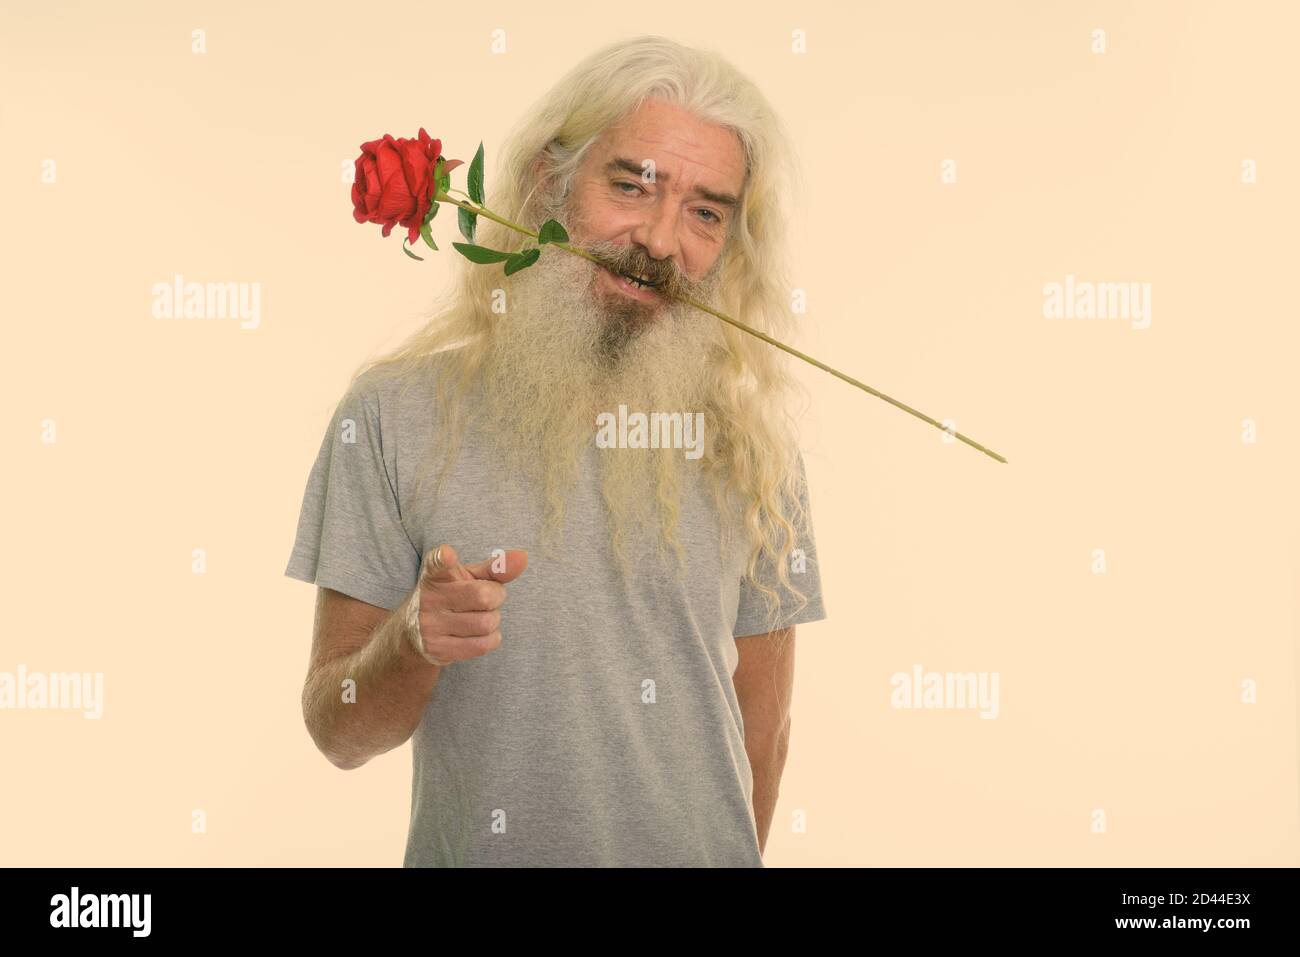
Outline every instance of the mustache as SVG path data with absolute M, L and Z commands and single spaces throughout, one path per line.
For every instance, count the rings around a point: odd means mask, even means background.
M 706 289 L 708 277 L 697 281 L 685 275 L 672 259 L 656 260 L 646 255 L 641 248 L 630 244 L 618 244 L 610 242 L 599 242 L 583 246 L 584 250 L 597 258 L 604 267 L 616 273 L 645 276 L 653 285 L 656 291 L 666 297 L 696 296 Z

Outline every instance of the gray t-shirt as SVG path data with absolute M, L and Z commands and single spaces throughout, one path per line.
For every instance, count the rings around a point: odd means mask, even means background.
M 411 501 L 415 471 L 431 435 L 432 383 L 408 376 L 407 389 L 373 370 L 361 376 L 336 407 L 307 482 L 294 547 L 284 574 L 392 610 L 415 588 L 422 555 L 443 541 L 451 544 L 465 563 L 490 558 L 494 548 L 528 548 L 529 567 L 507 587 L 497 650 L 444 669 L 413 735 L 413 794 L 404 866 L 763 866 L 752 808 L 752 772 L 745 748 L 742 716 L 732 679 L 739 658 L 735 638 L 767 631 L 763 598 L 742 577 L 749 544 L 736 532 L 722 549 L 719 510 L 702 480 L 683 482 L 680 533 L 690 567 L 681 579 L 649 550 L 637 560 L 635 581 L 625 580 L 612 553 L 599 484 L 595 439 L 565 511 L 563 547 L 549 557 L 540 551 L 541 516 L 518 478 L 492 461 L 470 427 L 436 504 Z M 810 603 L 794 614 L 795 598 L 782 588 L 782 626 L 825 619 L 814 540 L 799 543 L 807 560 L 795 581 Z

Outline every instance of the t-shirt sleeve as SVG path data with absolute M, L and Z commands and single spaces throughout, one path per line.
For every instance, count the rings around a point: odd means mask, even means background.
M 781 583 L 768 553 L 764 552 L 760 559 L 758 574 L 763 583 L 778 593 L 780 601 L 775 624 L 769 616 L 769 608 L 763 594 L 742 572 L 737 618 L 733 631 L 734 637 L 760 634 L 799 624 L 821 620 L 827 617 L 823 595 L 803 455 L 799 452 L 797 459 L 799 498 L 806 516 L 806 526 L 797 537 L 788 560 L 787 570 L 790 583 L 802 592 L 808 604 L 802 604 L 792 590 Z
M 417 583 L 421 557 L 402 524 L 398 497 L 390 460 L 386 459 L 379 392 L 355 384 L 336 407 L 307 480 L 294 545 L 284 575 L 331 589 L 391 611 L 410 593 Z

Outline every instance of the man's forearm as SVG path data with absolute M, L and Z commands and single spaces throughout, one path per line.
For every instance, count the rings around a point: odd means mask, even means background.
M 378 625 L 367 644 L 354 652 L 319 665 L 304 684 L 303 713 L 308 730 L 318 747 L 335 765 L 349 770 L 404 743 L 416 729 L 442 669 L 422 658 L 407 635 L 409 602 L 418 598 L 410 597 Z M 355 684 L 345 689 L 344 682 L 350 679 Z
M 787 731 L 764 734 L 746 733 L 745 741 L 753 778 L 753 806 L 761 853 L 765 849 L 778 798 L 780 781 L 786 760 L 789 736 Z

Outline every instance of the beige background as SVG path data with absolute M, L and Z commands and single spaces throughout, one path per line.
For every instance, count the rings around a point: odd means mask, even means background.
M 375 227 L 354 225 L 342 172 L 362 140 L 426 128 L 465 161 L 485 141 L 489 206 L 498 143 L 526 104 L 575 60 L 610 39 L 650 31 L 719 49 L 762 84 L 795 135 L 808 186 L 791 269 L 811 306 L 799 346 L 1007 455 L 1005 466 L 812 368 L 805 444 L 829 619 L 800 628 L 793 745 L 767 856 L 769 865 L 1294 865 L 1298 862 L 1296 656 L 1300 538 L 1297 502 L 1297 246 L 1296 7 L 1290 3 L 742 4 L 665 3 L 646 14 L 606 4 L 250 3 L 6 4 L 2 23 L 6 308 L 3 670 L 104 672 L 104 718 L 54 711 L 1 711 L 0 864 L 400 864 L 409 813 L 409 745 L 345 774 L 316 753 L 299 716 L 314 589 L 283 577 L 308 469 L 349 372 L 415 326 L 454 253 L 414 264 Z M 889 676 L 919 664 L 929 671 L 998 672 L 1001 714 L 891 708 Z M 261 324 L 153 318 L 150 287 L 179 273 L 189 281 L 261 283 Z M 1044 318 L 1042 286 L 1065 279 L 1152 283 L 1152 323 Z M 1257 161 L 1258 183 L 1241 183 L 1242 160 Z M 491 30 L 505 30 L 507 52 L 490 53 Z M 192 30 L 206 30 L 207 53 L 191 53 Z M 806 30 L 807 53 L 791 53 L 793 30 Z M 207 573 L 192 573 L 192 550 L 206 550 Z M 1090 52 L 1094 28 L 1106 30 L 1106 53 Z M 940 182 L 943 160 L 956 160 L 957 182 Z M 1257 683 L 1258 703 L 1241 702 L 1245 680 Z

